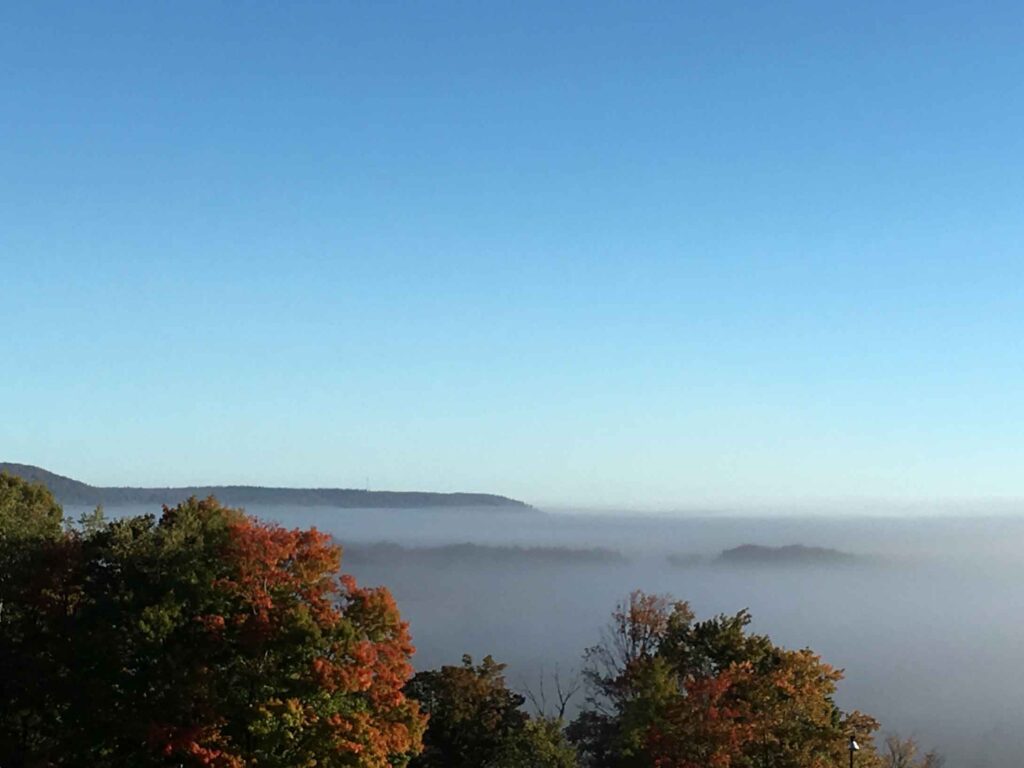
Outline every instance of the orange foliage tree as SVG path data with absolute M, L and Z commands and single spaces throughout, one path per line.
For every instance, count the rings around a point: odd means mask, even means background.
M 77 565 L 63 576 L 77 594 L 74 604 L 57 605 L 53 585 L 35 595 L 38 609 L 55 629 L 47 635 L 53 657 L 64 661 L 53 670 L 72 682 L 42 681 L 68 693 L 47 717 L 53 724 L 46 746 L 37 749 L 37 761 L 45 765 L 211 766 L 215 768 L 269 767 L 382 768 L 405 765 L 420 749 L 425 718 L 401 690 L 411 675 L 412 646 L 406 625 L 386 589 L 364 589 L 340 572 L 340 549 L 316 530 L 286 530 L 207 500 L 191 499 L 155 519 L 148 516 L 115 521 L 84 535 L 68 535 L 65 545 Z
M 857 761 L 862 768 L 878 765 L 871 737 L 879 724 L 861 713 L 842 713 L 832 699 L 842 674 L 808 650 L 792 651 L 774 645 L 768 637 L 747 632 L 750 616 L 745 612 L 698 622 L 686 603 L 636 591 L 614 614 L 601 643 L 588 650 L 586 674 L 590 690 L 588 706 L 569 729 L 586 765 L 603 768 L 825 768 L 837 768 L 845 764 L 847 737 L 855 731 L 864 748 Z

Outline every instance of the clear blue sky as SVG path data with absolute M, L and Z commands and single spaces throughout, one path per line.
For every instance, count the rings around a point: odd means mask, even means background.
M 502 492 L 542 504 L 656 507 L 847 497 L 914 499 L 1024 496 L 1024 14 L 1020 3 L 931 2 L 878 3 L 5 3 L 0 14 L 0 317 L 6 349 L 0 380 L 0 459 L 31 462 L 98 484 L 253 483 Z

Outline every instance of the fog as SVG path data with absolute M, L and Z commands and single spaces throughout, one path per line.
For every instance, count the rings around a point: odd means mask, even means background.
M 883 731 L 915 736 L 948 756 L 950 766 L 1019 766 L 1024 749 L 1024 651 L 1022 647 L 1024 596 L 1024 521 L 1007 516 L 941 517 L 685 517 L 531 512 L 249 508 L 254 515 L 290 526 L 315 526 L 353 547 L 386 541 L 416 547 L 468 542 L 491 545 L 602 547 L 620 551 L 626 558 L 600 563 L 508 558 L 451 560 L 399 557 L 378 561 L 356 558 L 344 568 L 366 585 L 384 584 L 392 590 L 413 632 L 418 669 L 458 662 L 463 653 L 492 656 L 509 664 L 508 679 L 517 688 L 535 681 L 541 669 L 579 669 L 582 649 L 595 643 L 612 607 L 633 589 L 668 593 L 690 602 L 699 616 L 750 608 L 755 629 L 790 647 L 811 647 L 830 663 L 847 671 L 837 698 L 843 709 L 858 708 L 882 720 Z M 731 567 L 708 562 L 718 551 L 745 543 L 817 545 L 863 556 L 855 565 Z M 669 555 L 701 555 L 705 560 L 688 567 L 672 566 Z

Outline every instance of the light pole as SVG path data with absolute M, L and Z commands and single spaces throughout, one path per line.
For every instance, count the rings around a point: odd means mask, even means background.
M 859 746 L 855 739 L 855 735 L 851 735 L 849 741 L 849 762 L 850 768 L 854 768 L 854 753 L 860 750 Z

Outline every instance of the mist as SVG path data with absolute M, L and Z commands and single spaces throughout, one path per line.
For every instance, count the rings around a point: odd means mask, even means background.
M 1021 641 L 1024 603 L 1024 520 L 1006 516 L 890 517 L 733 517 L 521 512 L 486 510 L 371 510 L 248 508 L 249 513 L 292 527 L 316 527 L 333 535 L 351 554 L 342 565 L 365 585 L 386 585 L 393 593 L 414 637 L 418 670 L 458 662 L 463 652 L 479 657 L 489 654 L 509 665 L 507 676 L 513 687 L 535 686 L 541 672 L 579 670 L 582 651 L 596 642 L 612 608 L 634 589 L 670 594 L 690 602 L 700 618 L 750 608 L 755 630 L 790 648 L 810 647 L 827 662 L 847 671 L 836 700 L 843 709 L 859 709 L 879 718 L 885 731 L 911 735 L 948 756 L 950 766 L 1013 766 L 1024 749 L 1020 712 L 1024 711 L 1024 667 Z M 717 552 L 743 544 L 821 546 L 858 556 L 856 562 L 831 565 L 725 565 L 714 561 Z M 531 550 L 430 549 L 456 544 L 547 549 L 531 555 Z M 119 509 L 117 515 L 153 510 Z M 370 546 L 386 542 L 406 548 Z M 669 555 L 687 565 L 671 565 Z

